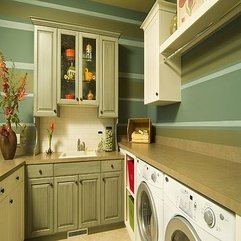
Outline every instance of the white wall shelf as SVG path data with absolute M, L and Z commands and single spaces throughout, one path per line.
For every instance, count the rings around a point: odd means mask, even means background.
M 206 38 L 212 33 L 220 28 L 230 21 L 236 16 L 240 14 L 241 8 L 241 0 L 210 0 L 204 2 L 201 7 L 194 12 L 192 16 L 183 23 L 169 38 L 160 45 L 160 53 L 167 58 L 175 54 L 182 54 L 196 45 Z

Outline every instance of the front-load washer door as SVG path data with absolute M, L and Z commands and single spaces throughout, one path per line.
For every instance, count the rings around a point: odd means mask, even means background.
M 165 235 L 165 241 L 201 241 L 193 227 L 191 225 L 184 217 L 180 216 L 174 216 L 169 222 L 166 228 Z
M 141 182 L 138 188 L 136 200 L 137 206 L 136 204 L 138 230 L 141 241 L 158 241 L 158 221 L 157 216 L 156 209 L 152 195 L 149 188 L 145 182 Z

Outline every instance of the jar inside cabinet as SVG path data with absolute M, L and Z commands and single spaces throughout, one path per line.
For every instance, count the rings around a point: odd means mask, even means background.
M 83 100 L 94 101 L 97 99 L 96 96 L 97 91 L 96 82 L 98 81 L 96 73 L 97 69 L 97 61 L 96 47 L 97 43 L 95 38 L 83 37 L 82 42 L 82 92 L 82 96 Z
M 78 76 L 78 71 L 77 73 L 78 68 L 77 63 L 77 57 L 76 35 L 62 34 L 61 35 L 61 82 L 60 95 L 60 99 L 69 100 L 73 100 L 78 99 L 78 94 L 76 90 L 78 90 L 77 82 Z

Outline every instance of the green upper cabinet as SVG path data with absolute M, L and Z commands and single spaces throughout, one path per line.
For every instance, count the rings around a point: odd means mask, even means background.
M 35 26 L 35 76 L 34 99 L 35 97 L 34 112 L 35 116 L 55 116 L 57 113 L 57 105 L 65 105 L 94 106 L 99 107 L 99 117 L 118 117 L 118 40 L 119 34 L 95 29 L 90 29 L 79 26 L 41 20 L 39 19 L 32 19 Z
M 101 69 L 100 94 L 99 117 L 118 117 L 118 39 L 111 37 L 104 37 L 102 36 L 100 41 L 101 43 Z

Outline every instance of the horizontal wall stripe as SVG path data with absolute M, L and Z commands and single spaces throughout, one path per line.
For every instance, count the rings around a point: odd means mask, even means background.
M 26 98 L 33 98 L 34 96 L 34 94 L 32 93 L 27 93 Z M 1 95 L 3 95 L 3 92 L 1 92 Z
M 143 102 L 144 104 L 144 99 L 132 98 L 119 98 L 119 101 L 126 101 L 130 102 L 128 101 L 135 102 Z
M 189 83 L 187 83 L 181 86 L 181 89 L 185 89 L 191 87 L 205 82 L 216 78 L 230 73 L 234 72 L 238 70 L 241 70 L 241 63 L 239 63 L 234 65 L 233 65 L 223 69 L 214 73 L 198 79 L 193 81 Z
M 142 41 L 137 41 L 126 39 L 119 39 L 119 44 L 124 45 L 131 46 L 135 47 L 144 48 L 144 42 Z
M 30 70 L 34 70 L 34 64 L 30 63 L 14 62 L 15 68 L 18 69 Z M 6 63 L 9 69 L 10 68 L 11 68 L 13 63 L 10 61 L 6 61 Z
M 123 78 L 134 79 L 139 79 L 143 80 L 144 79 L 144 75 L 143 74 L 129 73 L 119 72 L 119 77 Z
M 33 25 L 32 24 L 28 24 L 19 22 L 11 21 L 0 19 L 0 27 L 10 28 L 15 29 L 29 31 L 33 31 L 34 29 Z
M 30 1 L 28 0 L 15 0 L 13 1 L 29 4 L 31 4 L 36 6 L 50 8 L 59 10 L 66 11 L 74 13 L 97 17 L 106 19 L 111 20 L 127 23 L 131 24 L 140 25 L 142 24 L 142 22 L 137 20 L 129 19 L 111 15 L 107 14 L 100 13 L 92 11 L 70 7 L 65 6 L 57 4 L 42 2 L 35 0 Z
M 193 122 L 182 122 L 164 123 L 153 123 L 154 126 L 161 127 L 241 127 L 241 120 L 232 120 L 228 121 L 211 121 Z

